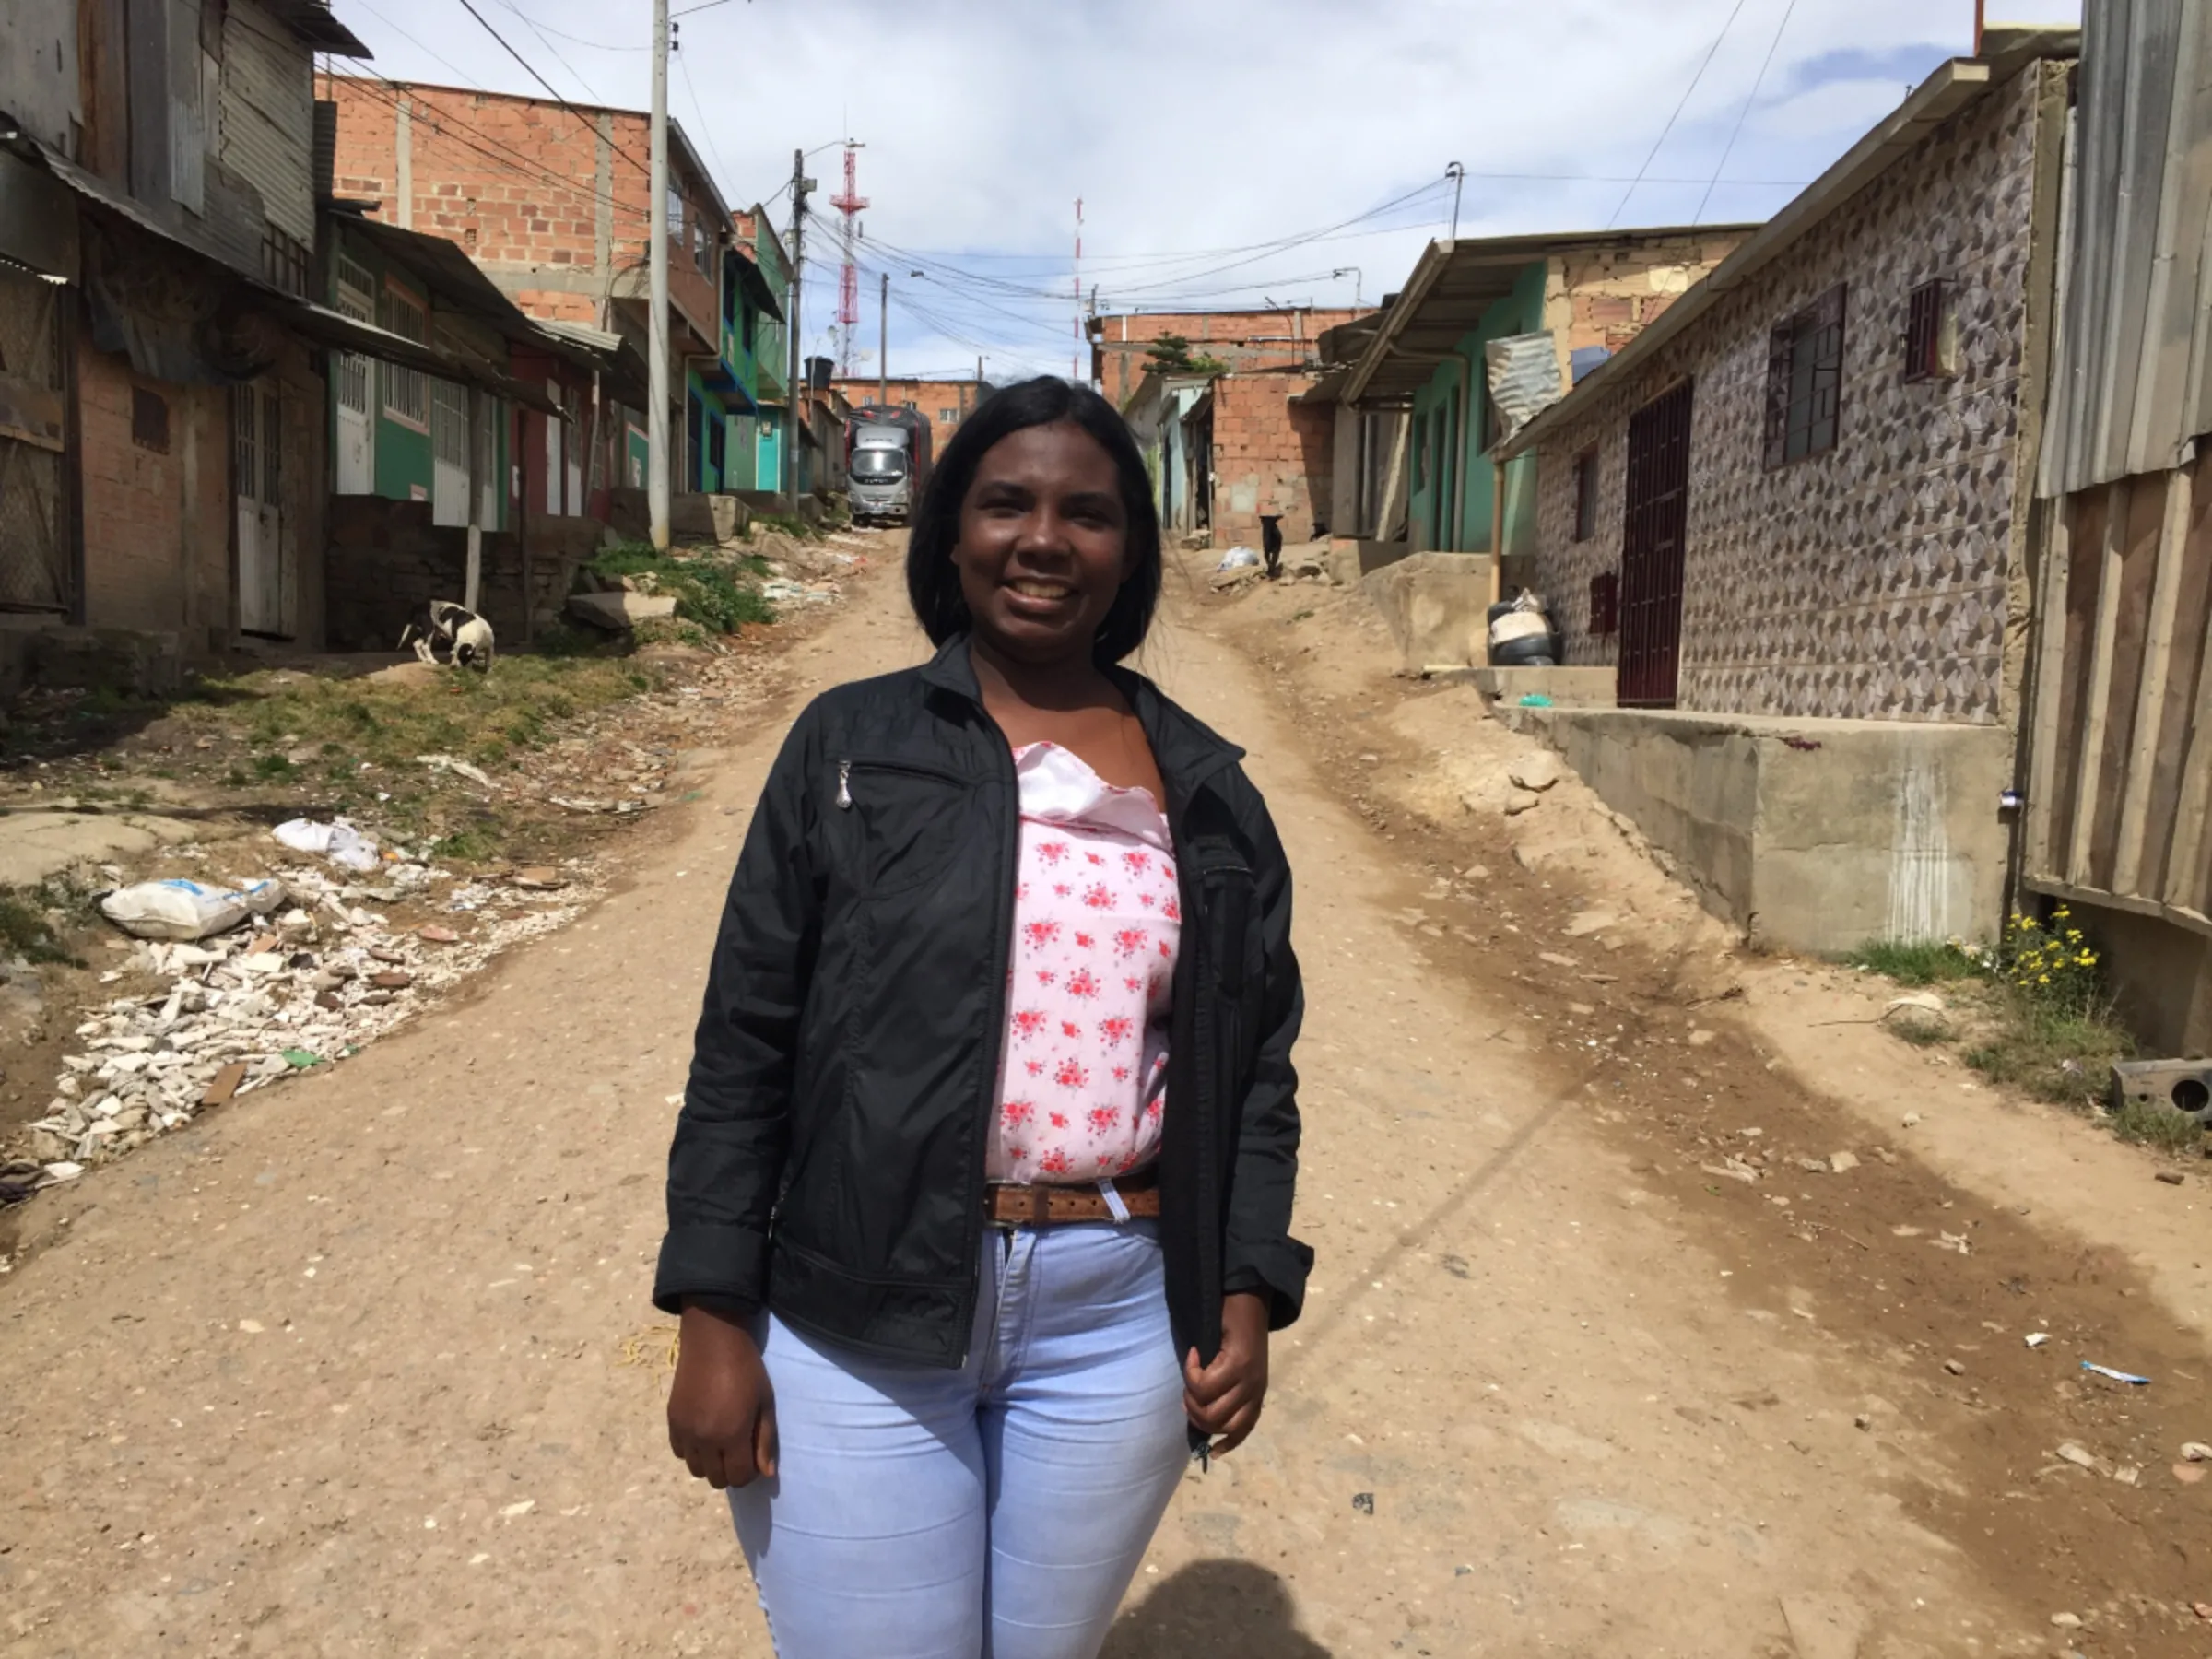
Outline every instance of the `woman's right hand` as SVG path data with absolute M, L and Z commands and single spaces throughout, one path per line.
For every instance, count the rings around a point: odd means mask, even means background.
M 719 1489 L 746 1486 L 758 1476 L 772 1477 L 776 1474 L 777 1442 L 772 1389 L 754 1337 L 738 1319 L 696 1303 L 687 1303 L 681 1316 L 677 1366 L 667 1408 L 671 1450 L 694 1476 Z

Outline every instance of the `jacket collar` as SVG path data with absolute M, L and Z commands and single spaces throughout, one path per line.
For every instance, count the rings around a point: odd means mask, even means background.
M 1217 772 L 1241 760 L 1246 752 L 1212 731 L 1162 693 L 1149 678 L 1116 665 L 1106 667 L 1106 674 L 1129 700 L 1144 730 L 1171 796 L 1171 807 L 1178 816 L 1192 795 Z M 980 710 L 982 706 L 980 688 L 971 661 L 969 635 L 963 631 L 949 638 L 920 673 L 924 683 L 959 698 Z

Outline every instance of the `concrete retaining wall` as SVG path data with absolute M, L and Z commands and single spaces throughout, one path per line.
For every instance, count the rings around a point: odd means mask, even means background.
M 1875 938 L 1994 940 L 2001 925 L 2009 830 L 1998 805 L 2012 771 L 2010 734 L 1983 725 L 1701 715 L 1653 710 L 1520 710 L 1518 724 L 1546 738 L 1607 804 L 1633 821 L 1714 913 L 1744 929 L 1752 943 L 1819 954 L 1844 951 Z
M 1491 560 L 1488 555 L 1429 552 L 1402 557 L 1361 577 L 1359 583 L 1388 626 L 1398 645 L 1404 668 L 1414 671 L 1435 666 L 1478 666 L 1487 664 L 1487 610 L 1492 596 Z M 1358 547 L 1393 548 L 1406 544 L 1361 542 Z

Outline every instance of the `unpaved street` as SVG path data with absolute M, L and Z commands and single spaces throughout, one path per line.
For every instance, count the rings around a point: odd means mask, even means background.
M 1299 1230 L 1319 1253 L 1306 1320 L 1279 1341 L 1267 1419 L 1246 1449 L 1184 1484 L 1108 1652 L 1116 1655 L 1881 1655 L 2204 1653 L 2180 1596 L 2212 1597 L 2212 1485 L 2176 1486 L 2162 1457 L 2124 1488 L 2049 1455 L 2060 1430 L 2171 1444 L 2204 1381 L 2201 1347 L 2113 1263 L 1900 1161 L 1760 1186 L 1703 1175 L 1697 1136 L 1826 1154 L 1869 1137 L 1833 1121 L 1821 1141 L 1810 1097 L 1729 1033 L 1700 1053 L 1697 1089 L 1635 1081 L 1616 1062 L 1660 1025 L 1622 1000 L 1637 946 L 1598 976 L 1571 971 L 1579 950 L 1533 936 L 1568 895 L 1495 855 L 1498 901 L 1519 906 L 1527 935 L 1484 927 L 1459 878 L 1474 853 L 1406 815 L 1362 814 L 1312 699 L 1252 654 L 1251 628 L 1179 591 L 1147 666 L 1252 755 L 1294 861 L 1310 1012 L 1300 1056 L 1308 1135 Z M 0 1407 L 11 1490 L 0 1530 L 0 1641 L 10 1654 L 768 1653 L 724 1512 L 666 1456 L 660 1417 L 670 1327 L 645 1302 L 661 1224 L 659 1177 L 716 907 L 780 723 L 743 734 L 694 780 L 703 798 L 634 848 L 627 882 L 574 927 L 514 957 L 479 994 L 331 1072 L 249 1100 L 44 1200 L 71 1219 L 0 1288 Z M 918 657 L 896 574 L 878 574 L 791 661 L 792 694 Z M 2065 1366 L 2024 1371 L 2028 1319 L 2127 1341 L 2158 1386 L 2084 1406 Z M 1878 1206 L 1923 1205 L 1973 1238 L 1970 1255 L 1874 1229 Z M 1559 1036 L 1570 1003 L 1610 1035 Z

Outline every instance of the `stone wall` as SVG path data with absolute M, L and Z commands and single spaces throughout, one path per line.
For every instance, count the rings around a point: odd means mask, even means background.
M 1628 421 L 1636 409 L 1686 377 L 1694 382 L 1678 707 L 1723 712 L 1993 723 L 2001 721 L 2009 571 L 2018 554 L 2015 503 L 2024 465 L 2018 440 L 2029 331 L 2027 281 L 2040 99 L 2064 65 L 2032 65 L 1966 107 L 1763 269 L 1749 276 L 1618 383 L 1593 382 L 1589 403 L 1539 443 L 1538 526 L 1530 580 L 1549 600 L 1571 664 L 1614 663 L 1617 641 L 1590 631 L 1590 578 L 1620 565 Z M 1770 471 L 1763 463 L 1770 331 L 1838 283 L 1846 285 L 1840 438 L 1832 450 Z M 1960 363 L 1953 378 L 1907 383 L 1901 374 L 1909 293 L 1938 276 L 1953 283 Z M 1598 456 L 1599 499 L 1595 535 L 1573 540 L 1575 458 L 1590 450 Z
M 467 535 L 466 528 L 433 525 L 428 502 L 401 502 L 372 496 L 337 496 L 331 500 L 325 573 L 329 643 L 333 650 L 392 651 L 418 606 L 432 600 L 464 601 L 465 586 Z M 535 627 L 541 630 L 558 616 L 578 567 L 598 546 L 602 526 L 595 519 L 532 515 L 528 526 Z M 502 648 L 512 649 L 524 642 L 522 545 L 513 531 L 483 533 L 480 611 L 489 620 Z

